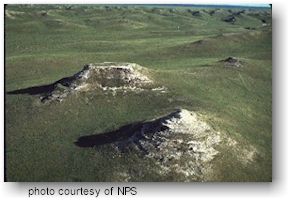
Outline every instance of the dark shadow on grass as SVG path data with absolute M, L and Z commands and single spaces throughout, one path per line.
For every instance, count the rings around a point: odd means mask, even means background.
M 10 95 L 10 94 L 14 95 L 12 94 L 23 94 L 36 95 L 40 94 L 49 93 L 53 91 L 55 87 L 55 85 L 53 84 L 48 84 L 50 85 L 45 85 L 30 87 L 22 89 L 10 91 L 6 93 Z
M 137 132 L 139 130 L 141 130 L 144 124 L 143 122 L 136 122 L 134 123 L 128 124 L 123 126 L 116 130 L 108 132 L 97 134 L 79 137 L 75 144 L 76 145 L 80 147 L 91 147 L 103 145 L 121 141 L 125 140 L 133 136 L 133 134 Z
M 148 140 L 157 132 L 164 131 L 170 129 L 163 123 L 167 120 L 178 115 L 179 111 L 179 110 L 173 112 L 168 115 L 151 121 L 146 121 L 148 122 L 142 121 L 136 122 L 122 126 L 116 130 L 111 131 L 103 133 L 96 134 L 79 137 L 77 141 L 74 144 L 80 147 L 91 147 L 114 143 L 120 143 L 116 146 L 120 147 L 125 145 L 126 147 L 127 142 L 131 142 L 138 146 L 140 140 Z
M 69 76 L 71 77 L 66 77 L 59 80 L 51 84 L 36 86 L 26 88 L 10 91 L 9 91 L 5 94 L 13 95 L 22 94 L 37 95 L 44 94 L 48 94 L 53 92 L 57 86 L 57 84 L 61 84 L 62 86 L 69 87 L 72 81 L 76 79 L 75 78 L 74 76 Z

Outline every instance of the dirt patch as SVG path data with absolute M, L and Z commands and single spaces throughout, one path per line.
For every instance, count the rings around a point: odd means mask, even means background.
M 84 91 L 88 91 L 92 90 L 99 89 L 106 93 L 110 93 L 114 95 L 118 92 L 126 92 L 130 91 L 137 92 L 141 92 L 147 90 L 163 93 L 167 90 L 165 87 L 155 87 L 153 80 L 149 78 L 147 69 L 138 65 L 134 63 L 99 63 L 95 64 L 91 64 L 85 65 L 83 69 L 79 72 L 70 77 L 66 77 L 55 82 L 51 84 L 32 87 L 22 89 L 8 92 L 7 94 L 21 94 L 40 95 L 41 102 L 61 101 L 70 94 Z
M 184 180 L 191 181 L 204 180 L 212 170 L 211 162 L 219 152 L 215 148 L 221 141 L 220 133 L 215 131 L 195 113 L 182 109 L 160 118 L 146 122 L 138 122 L 123 126 L 117 130 L 105 133 L 104 133 L 81 137 L 75 144 L 81 147 L 90 147 L 108 144 L 112 145 L 117 151 L 124 153 L 128 151 L 138 151 L 141 155 L 152 159 L 160 168 L 159 174 L 165 175 L 173 172 L 179 174 Z

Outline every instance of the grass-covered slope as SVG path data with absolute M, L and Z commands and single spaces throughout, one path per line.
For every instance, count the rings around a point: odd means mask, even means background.
M 224 139 L 218 148 L 219 153 L 212 162 L 214 171 L 211 177 L 204 180 L 215 181 L 270 181 L 272 177 L 272 146 L 271 117 L 272 93 L 271 89 L 272 59 L 272 49 L 271 10 L 267 9 L 221 8 L 207 8 L 132 6 L 63 6 L 45 5 L 39 6 L 7 5 L 5 12 L 5 75 L 6 91 L 48 84 L 78 72 L 88 63 L 116 62 L 135 63 L 147 68 L 150 76 L 157 85 L 165 86 L 169 91 L 161 94 L 151 92 L 119 94 L 106 94 L 98 90 L 69 96 L 60 103 L 40 104 L 38 97 L 27 95 L 6 95 L 6 152 L 7 181 L 184 181 L 179 175 L 173 172 L 164 176 L 158 172 L 158 167 L 150 159 L 142 158 L 134 151 L 123 154 L 116 153 L 108 146 L 84 149 L 78 147 L 73 143 L 81 136 L 115 130 L 124 124 L 157 118 L 173 111 L 177 108 L 182 108 L 199 113 L 215 130 L 221 132 Z M 242 67 L 226 67 L 222 61 L 231 56 L 238 58 L 242 63 Z M 223 21 L 229 16 L 235 16 L 235 23 Z M 242 162 L 253 153 L 254 156 Z

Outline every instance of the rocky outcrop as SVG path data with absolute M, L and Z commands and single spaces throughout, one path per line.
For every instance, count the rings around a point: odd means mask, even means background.
M 184 109 L 181 109 L 157 119 L 146 122 L 139 122 L 130 124 L 122 127 L 117 130 L 105 133 L 92 135 L 79 138 L 75 145 L 82 147 L 90 147 L 108 144 L 113 145 L 117 151 L 123 152 L 132 151 L 136 151 L 140 153 L 140 155 L 150 158 L 158 165 L 160 169 L 159 173 L 165 175 L 173 172 L 179 174 L 183 180 L 193 181 L 196 180 L 203 180 L 208 176 L 211 169 L 211 162 L 219 152 L 214 148 L 220 143 L 221 139 L 220 133 L 214 130 L 195 113 Z
M 223 21 L 234 24 L 236 21 L 236 17 L 234 15 L 230 15 L 222 19 Z
M 220 61 L 221 62 L 223 62 L 225 67 L 232 67 L 237 68 L 242 67 L 242 63 L 243 65 L 242 60 L 241 62 L 238 58 L 234 57 L 229 57 L 225 59 Z
M 37 86 L 18 90 L 14 91 L 8 92 L 8 94 L 21 94 L 40 95 L 41 102 L 61 101 L 70 94 L 75 93 L 82 91 L 88 91 L 92 90 L 99 89 L 107 93 L 111 93 L 114 95 L 118 92 L 125 92 L 130 91 L 139 92 L 147 90 L 164 93 L 167 89 L 164 87 L 160 87 L 154 88 L 153 80 L 149 78 L 147 69 L 138 65 L 134 63 L 111 63 L 101 63 L 91 64 L 85 65 L 83 69 L 77 73 L 72 76 L 61 79 L 51 84 L 47 85 Z

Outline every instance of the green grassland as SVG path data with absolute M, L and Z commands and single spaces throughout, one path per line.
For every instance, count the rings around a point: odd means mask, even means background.
M 177 108 L 184 108 L 204 114 L 206 120 L 217 130 L 233 138 L 244 146 L 251 145 L 258 149 L 259 155 L 251 164 L 244 166 L 239 164 L 233 149 L 222 149 L 214 162 L 216 174 L 212 181 L 272 181 L 272 44 L 271 9 L 246 9 L 245 13 L 240 14 L 234 24 L 221 20 L 230 14 L 227 8 L 219 9 L 213 16 L 208 13 L 215 8 L 165 7 L 155 8 L 151 6 L 56 6 L 52 5 L 34 6 L 8 5 L 6 9 L 5 24 L 5 86 L 6 91 L 50 83 L 78 72 L 86 63 L 113 62 L 132 62 L 148 68 L 152 77 L 161 85 L 166 86 L 170 92 L 163 95 L 145 93 L 112 96 L 97 92 L 92 92 L 70 96 L 62 103 L 41 104 L 34 95 L 6 95 L 5 107 L 6 147 L 5 151 L 6 161 L 6 173 L 8 181 L 123 181 L 117 171 L 126 171 L 133 175 L 131 181 L 180 181 L 177 173 L 164 177 L 157 173 L 150 161 L 130 152 L 124 156 L 113 152 L 109 146 L 98 149 L 82 149 L 74 145 L 74 141 L 81 136 L 115 129 L 122 125 L 137 121 L 151 119 L 172 111 Z M 235 56 L 243 61 L 243 68 L 227 68 L 219 61 L 230 56 Z M 199 16 L 191 15 L 193 10 L 200 10 Z M 261 19 L 266 20 L 267 26 L 263 26 Z M 231 8 L 232 12 L 243 8 Z

